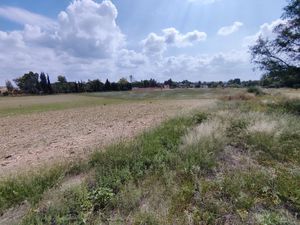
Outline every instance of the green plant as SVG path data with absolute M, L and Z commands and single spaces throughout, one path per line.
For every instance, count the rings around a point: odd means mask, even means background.
M 45 171 L 42 170 L 35 174 L 19 176 L 12 178 L 8 178 L 0 182 L 0 212 L 8 208 L 18 204 L 26 200 L 34 204 L 38 202 L 44 192 L 59 183 L 64 176 L 65 172 L 65 168 L 61 166 L 57 166 Z
M 89 193 L 88 199 L 90 200 L 94 207 L 94 211 L 99 211 L 97 210 L 102 209 L 104 208 L 109 204 L 111 200 L 114 196 L 113 190 L 108 188 L 102 187 L 98 187 L 97 189 L 93 190 Z
M 200 124 L 207 120 L 209 116 L 207 113 L 203 112 L 200 112 L 196 114 L 193 116 L 193 119 L 196 124 Z
M 248 93 L 252 93 L 256 95 L 256 96 L 260 96 L 265 95 L 265 94 L 261 88 L 256 86 L 252 86 L 248 88 L 247 91 Z

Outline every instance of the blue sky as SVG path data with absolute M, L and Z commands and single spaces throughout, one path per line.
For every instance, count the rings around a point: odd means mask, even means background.
M 128 77 L 132 74 L 137 80 L 153 77 L 162 81 L 171 77 L 175 80 L 225 80 L 236 77 L 244 79 L 259 79 L 261 72 L 252 70 L 253 66 L 249 61 L 248 45 L 252 44 L 259 35 L 270 36 L 272 28 L 279 23 L 282 9 L 286 4 L 286 0 L 116 0 L 108 1 L 78 0 L 74 1 L 58 0 L 1 0 L 0 5 L 0 78 L 0 86 L 5 80 L 17 77 L 30 70 L 49 73 L 53 81 L 58 74 L 65 74 L 69 80 L 84 80 L 98 78 L 116 80 L 121 77 Z

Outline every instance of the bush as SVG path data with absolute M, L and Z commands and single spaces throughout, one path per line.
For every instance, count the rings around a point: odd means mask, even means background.
M 208 119 L 209 115 L 208 114 L 203 112 L 200 112 L 196 114 L 193 116 L 193 119 L 196 124 L 200 124 L 204 122 L 204 121 Z
M 268 105 L 271 110 L 273 110 L 285 113 L 290 113 L 298 115 L 300 115 L 300 99 L 285 99 L 275 103 L 273 103 Z
M 256 96 L 260 96 L 265 95 L 265 94 L 260 87 L 254 86 L 252 86 L 248 88 L 247 91 L 248 93 L 252 93 L 256 95 Z

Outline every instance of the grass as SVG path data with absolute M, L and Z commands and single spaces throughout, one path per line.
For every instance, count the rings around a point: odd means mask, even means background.
M 13 178 L 8 178 L 1 181 L 0 186 L 0 214 L 6 209 L 21 203 L 26 200 L 33 204 L 37 203 L 41 198 L 44 192 L 50 188 L 55 186 L 64 176 L 64 167 L 60 166 L 57 166 L 52 169 L 46 170 L 41 173 L 27 175 L 17 176 Z
M 125 100 L 102 98 L 97 98 L 73 94 L 67 94 L 65 95 L 38 96 L 11 97 L 4 97 L 0 98 L 0 117 L 28 114 L 42 112 L 63 110 L 67 109 L 82 108 L 94 106 L 114 104 L 122 103 L 126 103 Z
M 208 99 L 215 98 L 221 95 L 226 95 L 230 93 L 238 93 L 244 90 L 242 89 L 221 89 L 223 88 L 207 89 L 198 88 L 196 89 L 180 89 L 160 90 L 160 89 L 153 91 L 143 91 L 135 90 L 137 91 L 119 92 L 107 92 L 91 93 L 86 95 L 91 96 L 110 98 L 114 99 L 147 100 L 168 100 L 173 99 L 177 100 L 196 99 Z
M 139 91 L 109 92 L 88 93 L 80 94 L 65 94 L 45 96 L 34 96 L 12 97 L 0 97 L 0 117 L 28 114 L 42 112 L 55 111 L 69 109 L 83 108 L 102 105 L 117 104 L 121 103 L 150 101 L 161 100 L 176 100 L 199 99 L 210 99 L 215 98 L 220 95 L 242 91 L 239 89 L 232 90 L 220 89 L 174 89 L 176 90 L 150 91 L 143 92 Z
M 23 219 L 22 224 L 169 224 L 299 224 L 300 200 L 299 188 L 300 184 L 300 128 L 299 115 L 293 110 L 281 110 L 277 101 L 290 101 L 268 95 L 263 95 L 244 100 L 234 97 L 223 101 L 218 107 L 207 112 L 197 112 L 192 115 L 172 119 L 130 141 L 115 144 L 92 155 L 87 164 L 82 163 L 40 176 L 35 175 L 28 179 L 20 177 L 0 183 L 0 190 L 5 190 L 1 204 L 3 210 L 26 200 L 30 201 L 32 209 Z M 66 174 L 80 174 L 84 172 L 90 174 L 82 184 L 63 190 L 54 188 Z M 297 108 L 297 101 L 287 103 L 291 109 Z M 46 191 L 49 193 L 48 200 L 44 199 Z M 15 192 L 23 194 L 14 196 Z

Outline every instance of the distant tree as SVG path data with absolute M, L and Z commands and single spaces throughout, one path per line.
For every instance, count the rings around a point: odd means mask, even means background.
M 57 78 L 58 82 L 63 83 L 67 83 L 67 80 L 65 76 L 61 75 L 60 74 Z
M 50 80 L 48 73 L 47 76 L 47 90 L 50 95 L 52 92 L 53 92 Z
M 11 93 L 14 89 L 13 85 L 11 81 L 8 80 L 5 82 L 7 91 Z
M 98 79 L 94 80 L 88 80 L 88 81 L 85 85 L 85 90 L 88 92 L 96 92 L 103 91 L 104 87 L 104 84 Z
M 77 91 L 80 93 L 84 92 L 86 88 L 85 87 L 85 83 L 82 81 L 79 82 L 78 80 L 77 85 Z
M 59 75 L 57 78 L 57 82 L 51 85 L 53 87 L 53 91 L 56 93 L 68 93 L 73 92 L 74 89 L 75 91 L 75 87 L 74 82 L 72 82 L 68 83 L 66 77 L 62 75 Z
M 127 85 L 129 83 L 127 79 L 123 77 L 117 82 L 122 85 Z
M 120 91 L 120 87 L 118 83 L 113 82 L 111 83 L 111 87 L 110 91 Z
M 39 80 L 39 74 L 37 73 L 30 72 L 23 75 L 23 76 L 16 79 L 14 79 L 14 81 L 17 85 L 21 91 L 22 91 L 25 93 L 35 94 L 39 93 L 40 89 Z
M 104 91 L 111 91 L 112 87 L 111 88 L 111 84 L 108 79 L 107 79 L 104 85 Z
M 119 88 L 117 88 L 121 91 L 127 91 L 132 89 L 132 84 L 128 82 L 126 78 L 121 78 L 118 82 Z
M 236 79 L 232 79 L 227 82 L 228 86 L 236 87 L 240 87 L 241 83 L 241 80 L 238 78 L 234 78 Z
M 151 78 L 149 81 L 149 86 L 152 87 L 157 87 L 158 85 L 157 81 L 156 80 Z
M 40 75 L 40 88 L 43 93 L 48 93 L 48 87 L 47 78 L 45 74 L 45 73 L 42 72 Z
M 300 0 L 289 0 L 287 5 L 281 18 L 285 21 L 273 29 L 274 38 L 270 39 L 262 37 L 259 37 L 255 45 L 250 47 L 250 51 L 252 55 L 252 62 L 256 64 L 258 68 L 266 73 L 264 77 L 262 83 L 278 84 L 281 86 L 296 87 L 300 87 Z

